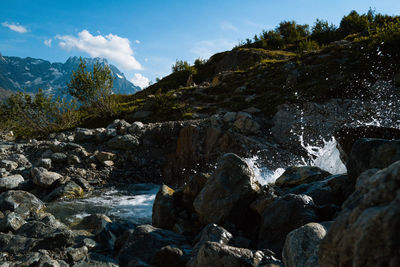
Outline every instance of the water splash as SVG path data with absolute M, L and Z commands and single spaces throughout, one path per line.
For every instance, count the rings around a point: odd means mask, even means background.
M 259 157 L 257 155 L 250 158 L 246 158 L 245 160 L 250 167 L 252 168 L 256 178 L 260 183 L 262 185 L 270 184 L 275 182 L 277 178 L 282 175 L 285 170 L 282 168 L 278 168 L 274 170 L 271 170 L 261 164 L 260 161 Z

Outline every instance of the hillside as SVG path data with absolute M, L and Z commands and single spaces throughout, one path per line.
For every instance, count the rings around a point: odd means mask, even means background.
M 69 81 L 73 70 L 76 70 L 79 64 L 79 57 L 71 57 L 64 63 L 52 63 L 48 61 L 29 57 L 25 58 L 2 56 L 0 55 L 0 87 L 1 87 L 14 92 L 24 91 L 31 93 L 36 93 L 39 87 L 51 94 L 60 95 L 62 89 L 66 89 L 66 85 Z M 123 73 L 116 67 L 110 64 L 110 66 L 114 80 L 114 92 L 122 94 L 131 94 L 140 90 L 140 88 L 134 85 L 126 79 Z M 98 60 L 104 64 L 108 64 L 107 60 L 98 58 L 84 58 L 89 69 L 93 69 L 94 63 Z

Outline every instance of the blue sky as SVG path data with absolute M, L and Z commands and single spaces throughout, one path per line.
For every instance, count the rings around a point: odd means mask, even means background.
M 198 57 L 207 58 L 217 52 L 229 50 L 240 41 L 259 33 L 264 29 L 272 29 L 282 20 L 294 20 L 299 23 L 312 25 L 316 18 L 321 18 L 338 25 L 343 16 L 353 10 L 364 13 L 371 7 L 378 12 L 391 15 L 400 15 L 400 0 L 338 0 L 334 1 L 314 0 L 275 1 L 265 0 L 213 0 L 182 1 L 152 0 L 111 1 L 99 0 L 71 0 L 67 1 L 55 0 L 50 1 L 38 0 L 0 0 L 0 51 L 4 56 L 34 57 L 56 62 L 65 62 L 69 56 L 98 56 L 105 57 L 124 72 L 128 80 L 133 80 L 136 84 L 145 85 L 146 79 L 154 81 L 156 77 L 162 77 L 170 73 L 171 66 L 178 58 L 192 62 Z

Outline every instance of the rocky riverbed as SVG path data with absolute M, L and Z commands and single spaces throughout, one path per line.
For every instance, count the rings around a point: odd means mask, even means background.
M 319 266 L 398 266 L 400 262 L 398 251 L 400 156 L 399 130 L 379 127 L 356 127 L 336 132 L 341 158 L 346 162 L 347 173 L 333 174 L 316 166 L 298 166 L 307 151 L 298 147 L 281 145 L 271 139 L 276 133 L 265 135 L 262 128 L 268 127 L 249 113 L 227 113 L 207 119 L 148 124 L 133 123 L 117 120 L 106 128 L 90 129 L 77 129 L 71 132 L 52 134 L 47 140 L 25 140 L 3 141 L 0 145 L 0 266 Z M 259 174 L 248 161 L 257 151 L 265 167 L 272 171 L 284 167 L 284 173 L 270 183 L 261 182 Z

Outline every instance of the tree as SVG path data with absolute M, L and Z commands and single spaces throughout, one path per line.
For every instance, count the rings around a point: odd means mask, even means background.
M 172 72 L 176 72 L 181 71 L 191 70 L 190 64 L 186 61 L 180 60 L 176 60 L 176 62 L 173 66 L 172 64 Z
M 80 63 L 77 70 L 72 72 L 71 79 L 67 86 L 69 94 L 74 97 L 87 107 L 92 107 L 97 109 L 101 113 L 110 115 L 113 113 L 111 96 L 113 92 L 112 90 L 113 86 L 113 78 L 111 70 L 108 65 L 102 65 L 97 61 L 94 65 L 92 72 L 88 71 L 84 60 L 80 57 Z

